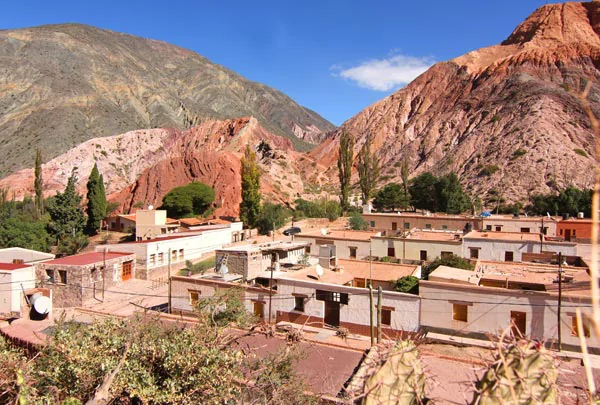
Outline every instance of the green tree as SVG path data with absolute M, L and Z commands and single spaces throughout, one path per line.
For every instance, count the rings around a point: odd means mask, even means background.
M 407 159 L 403 159 L 401 167 L 401 176 L 403 192 L 403 204 L 400 208 L 405 210 L 409 207 L 411 199 L 410 194 L 410 188 L 409 177 L 410 173 L 409 168 L 409 164 Z
M 262 208 L 261 212 L 257 221 L 256 222 L 256 226 L 261 234 L 268 234 L 269 231 L 272 231 L 281 227 L 288 221 L 292 214 L 289 209 L 280 204 L 265 203 Z
M 455 173 L 451 173 L 437 179 L 436 185 L 437 203 L 438 209 L 449 214 L 459 214 L 470 209 L 470 201 L 468 197 L 465 193 Z
M 429 274 L 442 265 L 462 269 L 469 270 L 473 270 L 474 266 L 472 263 L 465 259 L 455 255 L 451 255 L 450 257 L 444 258 L 437 258 L 427 266 L 423 267 L 422 272 L 421 278 L 427 281 Z
M 399 184 L 395 183 L 389 183 L 382 189 L 377 192 L 373 201 L 374 208 L 378 211 L 393 210 L 402 207 L 406 202 L 405 196 L 403 192 L 403 188 Z
M 56 196 L 48 199 L 46 209 L 50 216 L 50 221 L 48 225 L 50 232 L 57 240 L 59 249 L 64 248 L 64 253 L 69 254 L 75 253 L 84 243 L 87 239 L 82 235 L 85 225 L 85 218 L 81 206 L 82 197 L 76 192 L 75 186 L 77 179 L 76 171 L 74 168 L 68 180 L 67 185 L 63 193 L 57 192 Z
M 240 217 L 243 223 L 249 228 L 254 228 L 261 213 L 261 199 L 260 184 L 261 174 L 256 161 L 256 154 L 247 144 L 244 156 L 241 161 L 241 187 L 242 201 L 240 205 Z
M 87 216 L 86 233 L 89 235 L 95 235 L 100 228 L 103 220 L 106 216 L 107 206 L 103 176 L 100 174 L 96 164 L 95 164 L 89 176 L 87 184 Z
M 315 201 L 309 201 L 301 199 L 294 200 L 296 205 L 294 215 L 296 219 L 303 218 L 327 218 L 331 221 L 337 220 L 341 213 L 341 207 L 339 203 L 335 201 L 323 198 Z
M 365 221 L 360 213 L 354 212 L 350 214 L 349 221 L 349 225 L 352 230 L 367 230 L 368 228 L 368 223 Z
M 215 193 L 213 188 L 205 184 L 197 182 L 193 182 L 185 186 L 177 187 L 168 192 L 163 198 L 161 208 L 167 210 L 168 217 L 177 218 L 181 218 L 199 215 L 203 215 L 214 201 L 215 197 Z
M 19 247 L 46 252 L 50 252 L 51 238 L 47 230 L 47 221 L 43 219 L 41 220 L 34 219 L 33 217 L 19 213 L 15 215 L 10 215 L 4 211 L 0 216 L 0 248 Z
M 352 169 L 354 156 L 354 138 L 349 132 L 343 132 L 340 138 L 338 162 L 337 162 L 340 185 L 340 203 L 343 216 L 349 210 L 349 194 L 351 182 Z
M 37 149 L 36 156 L 34 172 L 35 178 L 34 182 L 35 196 L 35 205 L 38 217 L 44 214 L 43 184 L 42 170 L 41 167 L 42 164 L 41 151 Z
M 425 172 L 411 180 L 409 190 L 411 200 L 411 204 L 414 208 L 428 210 L 434 212 L 438 211 L 438 205 L 436 188 L 437 178 L 428 172 Z
M 377 186 L 379 178 L 380 172 L 379 160 L 375 154 L 371 150 L 372 139 L 370 135 L 367 135 L 366 141 L 358 155 L 357 169 L 359 177 L 359 184 L 360 186 L 362 203 L 367 204 L 373 194 L 374 190 Z
M 394 285 L 395 291 L 418 295 L 419 291 L 419 278 L 412 276 L 404 276 L 395 281 Z

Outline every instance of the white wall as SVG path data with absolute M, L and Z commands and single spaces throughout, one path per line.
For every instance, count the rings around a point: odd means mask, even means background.
M 445 243 L 434 241 L 426 241 L 415 239 L 383 238 L 372 238 L 372 248 L 373 256 L 383 257 L 388 255 L 388 247 L 394 247 L 396 258 L 411 260 L 420 260 L 420 251 L 423 250 L 427 251 L 427 260 L 432 261 L 436 258 L 441 256 L 441 252 L 450 252 L 458 256 L 462 256 L 462 243 Z
M 357 259 L 361 259 L 369 256 L 371 244 L 370 241 L 340 240 L 336 240 L 328 239 L 328 243 L 336 246 L 336 254 L 339 259 L 350 259 L 350 247 L 357 247 Z M 310 254 L 313 256 L 319 256 L 319 245 L 315 243 L 317 239 L 321 240 L 322 238 L 305 236 L 295 236 L 295 242 L 308 242 L 312 245 L 310 247 L 311 249 Z
M 463 250 L 462 254 L 464 258 L 470 258 L 470 248 L 480 248 L 478 260 L 501 261 L 505 261 L 505 251 L 513 251 L 513 261 L 522 261 L 522 253 L 540 253 L 540 243 L 532 241 L 517 241 L 487 240 L 478 238 L 476 239 L 463 239 Z M 543 250 L 557 253 L 561 251 L 563 255 L 573 256 L 577 254 L 577 248 L 575 244 L 559 243 L 553 243 L 544 241 Z
M 421 299 L 421 325 L 425 327 L 446 329 L 464 334 L 472 333 L 483 334 L 497 334 L 510 326 L 511 311 L 526 312 L 526 335 L 536 339 L 548 340 L 558 338 L 557 300 L 556 296 L 543 292 L 499 289 L 491 287 L 463 286 L 455 284 L 426 281 L 421 281 L 419 288 Z M 584 312 L 591 312 L 590 303 L 583 300 L 565 297 L 562 302 L 561 319 L 561 335 L 563 344 L 579 346 L 579 338 L 571 335 L 571 319 L 575 312 L 575 307 L 579 306 Z M 453 320 L 453 303 L 468 303 L 467 322 Z M 599 342 L 592 333 L 587 343 L 592 347 L 600 347 Z
M 28 267 L 26 268 L 8 271 L 0 271 L 0 283 L 3 283 L 0 287 L 0 313 L 4 313 L 15 312 L 20 313 L 21 307 L 21 298 L 23 290 L 35 288 L 35 271 L 34 267 Z

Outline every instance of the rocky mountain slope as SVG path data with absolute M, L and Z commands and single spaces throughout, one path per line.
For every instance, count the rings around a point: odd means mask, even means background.
M 33 164 L 36 148 L 43 150 L 43 158 L 47 161 L 90 139 L 124 133 L 131 130 L 162 128 L 187 129 L 207 119 L 222 119 L 253 116 L 269 131 L 290 138 L 296 147 L 302 149 L 322 140 L 324 132 L 332 130 L 334 126 L 314 112 L 302 107 L 280 92 L 261 84 L 252 82 L 221 66 L 215 64 L 194 52 L 161 42 L 76 24 L 64 24 L 0 31 L 0 155 L 0 177 Z
M 401 161 L 408 160 L 412 177 L 427 170 L 440 174 L 455 171 L 472 196 L 484 199 L 501 193 L 507 200 L 524 200 L 531 192 L 548 192 L 553 187 L 574 184 L 581 187 L 592 186 L 594 155 L 594 138 L 580 95 L 585 83 L 591 83 L 588 105 L 598 116 L 600 111 L 599 73 L 600 59 L 600 2 L 568 3 L 547 5 L 537 10 L 510 35 L 502 44 L 474 51 L 455 59 L 435 65 L 407 86 L 348 120 L 310 155 L 322 165 L 329 168 L 329 176 L 334 179 L 339 137 L 344 130 L 353 133 L 357 139 L 355 152 L 359 151 L 367 134 L 371 134 L 384 168 L 383 173 L 390 181 L 399 178 Z
M 77 188 L 81 194 L 85 194 L 87 178 L 95 162 L 106 180 L 106 190 L 109 200 L 120 202 L 120 211 L 128 212 L 138 204 L 160 206 L 163 196 L 173 188 L 194 181 L 204 182 L 216 190 L 216 215 L 237 216 L 241 195 L 240 159 L 247 144 L 255 148 L 260 145 L 269 145 L 270 152 L 258 152 L 259 164 L 263 173 L 261 185 L 265 201 L 276 202 L 287 202 L 299 196 L 308 180 L 319 178 L 318 167 L 300 152 L 295 151 L 289 139 L 271 134 L 261 126 L 255 118 L 240 118 L 222 121 L 209 120 L 189 130 L 161 129 L 139 130 L 115 136 L 91 139 L 42 165 L 45 196 L 54 195 L 57 190 L 63 190 L 71 171 L 75 168 L 78 174 Z M 0 188 L 7 188 L 17 199 L 34 194 L 33 184 L 34 176 L 33 169 L 24 169 L 0 180 Z

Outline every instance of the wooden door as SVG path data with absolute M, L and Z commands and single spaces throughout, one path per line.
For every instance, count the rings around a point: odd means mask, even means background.
M 517 311 L 511 311 L 510 316 L 511 314 L 511 329 L 513 336 L 518 337 L 526 336 L 526 313 Z
M 122 281 L 124 281 L 128 280 L 132 278 L 132 262 L 130 261 L 126 262 L 125 261 L 122 265 Z
M 338 327 L 340 320 L 340 302 L 325 301 L 325 310 L 324 323 L 331 326 Z
M 565 232 L 565 239 L 566 241 L 570 241 L 571 239 L 571 231 L 570 229 L 566 229 Z
M 260 302 L 254 302 L 253 305 L 253 311 L 254 315 L 262 320 L 263 318 L 264 320 L 264 303 Z

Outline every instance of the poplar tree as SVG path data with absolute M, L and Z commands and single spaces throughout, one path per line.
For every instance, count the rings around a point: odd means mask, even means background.
M 86 232 L 90 235 L 95 235 L 100 228 L 102 221 L 106 215 L 106 207 L 107 205 L 103 177 L 99 172 L 96 164 L 95 164 L 90 174 L 87 184 L 87 217 Z
M 353 160 L 354 137 L 350 134 L 346 132 L 343 132 L 340 138 L 339 152 L 339 156 L 337 164 L 339 172 L 340 190 L 340 203 L 343 216 L 348 211 L 349 207 L 349 200 L 348 202 L 350 188 Z
M 249 228 L 254 228 L 256 225 L 261 213 L 260 171 L 256 161 L 256 154 L 247 144 L 244 156 L 241 161 L 241 187 L 242 201 L 240 204 L 240 217 L 242 222 Z
M 34 186 L 35 192 L 35 206 L 38 216 L 44 215 L 43 185 L 43 182 L 41 166 L 42 162 L 41 154 L 40 150 L 37 150 L 36 155 L 34 174 L 35 174 Z
M 371 146 L 372 142 L 370 134 L 368 135 L 364 145 L 358 155 L 358 160 L 357 167 L 359 178 L 359 183 L 361 191 L 362 204 L 367 204 L 377 186 L 380 172 L 379 160 L 374 153 L 371 152 Z

